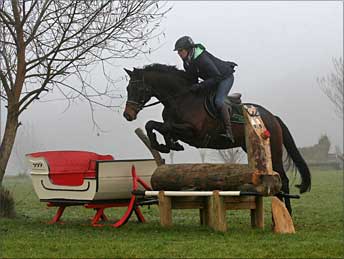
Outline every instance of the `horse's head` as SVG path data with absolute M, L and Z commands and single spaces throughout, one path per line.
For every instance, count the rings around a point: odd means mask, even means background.
M 135 69 L 135 67 L 133 71 L 127 70 L 129 69 L 124 69 L 130 77 L 129 83 L 127 87 L 127 99 L 126 106 L 124 111 L 123 116 L 129 121 L 135 120 L 139 112 L 143 107 L 150 99 L 152 97 L 151 88 L 148 84 L 145 83 L 144 78 L 143 71 L 140 69 Z
M 191 84 L 185 72 L 181 70 L 179 70 L 174 66 L 159 64 L 153 64 L 146 66 L 142 69 L 135 69 L 132 71 L 124 69 L 130 78 L 127 88 L 127 100 L 125 109 L 123 116 L 129 121 L 135 120 L 137 115 L 142 108 L 144 108 L 146 103 L 150 100 L 152 96 L 156 97 L 164 106 L 168 106 L 170 100 L 178 97 L 182 98 L 189 91 L 188 89 Z

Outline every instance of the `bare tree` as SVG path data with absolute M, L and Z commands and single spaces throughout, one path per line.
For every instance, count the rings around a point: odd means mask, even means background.
M 344 159 L 344 155 L 341 151 L 339 146 L 336 145 L 335 148 L 335 152 L 336 156 L 342 163 L 343 166 Z
M 237 163 L 241 162 L 245 154 L 240 148 L 235 148 L 233 149 L 217 150 L 218 156 L 226 163 Z
M 335 107 L 335 111 L 339 118 L 342 119 L 344 118 L 343 108 L 344 96 L 343 75 L 344 73 L 343 59 L 341 57 L 338 59 L 333 59 L 333 61 L 334 71 L 325 77 L 322 77 L 317 79 L 318 83 L 319 84 L 321 89 L 328 97 Z
M 87 100 L 92 111 L 95 105 L 111 107 L 111 100 L 105 101 L 104 98 L 109 97 L 113 91 L 108 83 L 103 89 L 93 86 L 85 79 L 93 65 L 100 61 L 103 65 L 108 61 L 115 58 L 129 58 L 152 51 L 148 44 L 149 40 L 162 34 L 157 31 L 162 18 L 169 10 L 165 4 L 159 5 L 157 0 L 150 1 L 140 0 L 29 0 L 0 0 L 0 98 L 5 102 L 7 109 L 6 124 L 0 148 L 0 183 L 1 185 L 9 157 L 11 153 L 17 130 L 20 125 L 19 116 L 35 101 L 53 91 L 58 92 L 69 101 L 81 98 Z M 76 85 L 69 83 L 75 78 L 79 79 L 80 84 Z
M 205 149 L 199 148 L 198 151 L 199 149 L 199 153 L 201 158 L 201 162 L 204 163 L 205 163 L 205 161 L 207 153 L 207 149 Z
M 28 122 L 22 125 L 18 130 L 15 141 L 10 158 L 8 164 L 8 169 L 12 168 L 17 174 L 22 175 L 28 173 L 29 166 L 25 156 L 27 154 L 41 150 L 45 147 L 40 141 L 40 139 L 37 135 L 33 123 Z
M 174 157 L 175 153 L 172 149 L 169 154 L 170 159 L 170 163 L 173 164 L 174 164 Z

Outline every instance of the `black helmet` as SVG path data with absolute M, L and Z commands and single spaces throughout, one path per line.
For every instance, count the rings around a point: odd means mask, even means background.
M 174 51 L 176 51 L 182 49 L 189 49 L 193 47 L 194 47 L 194 42 L 191 37 L 187 36 L 184 36 L 180 38 L 176 41 Z

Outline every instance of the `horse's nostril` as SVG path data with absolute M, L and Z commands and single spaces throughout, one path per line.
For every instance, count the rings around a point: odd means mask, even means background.
M 129 118 L 128 114 L 124 112 L 123 115 L 128 121 L 128 116 Z
M 123 115 L 128 121 L 132 121 L 132 119 L 130 115 L 128 113 L 124 112 Z

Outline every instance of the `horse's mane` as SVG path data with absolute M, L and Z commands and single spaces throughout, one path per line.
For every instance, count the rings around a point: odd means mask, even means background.
M 152 64 L 144 66 L 142 70 L 148 72 L 155 72 L 168 73 L 172 75 L 174 75 L 188 81 L 190 81 L 190 78 L 186 72 L 182 70 L 177 69 L 176 66 L 175 66 L 156 63 Z

